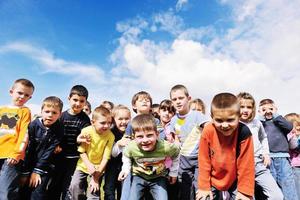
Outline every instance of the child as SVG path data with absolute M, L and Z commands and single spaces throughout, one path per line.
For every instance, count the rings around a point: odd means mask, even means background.
M 295 144 L 293 145 L 291 144 L 292 140 L 291 138 L 290 143 L 290 154 L 291 164 L 293 168 L 295 179 L 295 181 L 297 192 L 298 197 L 300 197 L 300 118 L 299 114 L 294 113 L 290 113 L 286 115 L 285 114 L 285 119 L 293 124 L 293 129 L 289 134 L 288 136 L 295 138 L 296 141 L 294 142 Z
M 205 105 L 203 101 L 200 99 L 199 98 L 192 100 L 190 103 L 190 108 L 191 110 L 195 110 L 201 112 L 203 114 L 205 114 Z
M 258 119 L 254 119 L 255 115 L 256 106 L 255 101 L 251 94 L 243 92 L 238 94 L 237 97 L 239 101 L 240 107 L 240 121 L 244 122 L 248 127 L 251 131 L 254 145 L 255 172 L 255 180 L 256 188 L 261 189 L 264 197 L 264 198 L 269 199 L 278 200 L 283 199 L 283 195 L 281 191 L 273 177 L 267 167 L 270 165 L 269 148 L 267 137 L 264 129 L 262 123 Z M 263 197 L 259 197 L 257 190 L 255 192 L 256 199 L 262 199 Z
M 220 199 L 223 191 L 228 191 L 231 199 L 250 200 L 254 193 L 254 153 L 252 137 L 249 128 L 245 125 L 239 122 L 240 113 L 238 100 L 233 94 L 227 93 L 219 93 L 213 99 L 211 105 L 211 111 L 212 123 L 210 123 L 204 127 L 200 141 L 199 154 L 198 153 L 199 171 L 198 184 L 197 199 L 206 199 L 208 196 L 211 199 Z
M 135 117 L 132 121 L 132 126 L 134 138 L 125 148 L 122 159 L 123 163 L 122 170 L 119 175 L 119 180 L 124 180 L 128 174 L 132 171 L 132 183 L 130 193 L 130 200 L 139 200 L 142 198 L 144 189 L 148 188 L 154 199 L 166 200 L 168 199 L 167 195 L 166 186 L 167 181 L 166 177 L 168 174 L 165 165 L 165 158 L 169 156 L 172 158 L 172 165 L 169 174 L 170 183 L 175 183 L 177 175 L 179 148 L 174 144 L 168 143 L 167 141 L 159 140 L 155 119 L 151 114 L 142 114 Z
M 299 199 L 296 192 L 296 188 L 292 169 L 289 160 L 289 145 L 287 136 L 293 128 L 292 124 L 290 123 L 280 115 L 277 114 L 277 109 L 272 99 L 264 99 L 260 101 L 259 110 L 260 117 L 263 125 L 267 134 L 269 146 L 271 160 L 270 169 L 272 175 L 281 189 L 285 199 L 294 200 Z
M 106 100 L 104 101 L 100 104 L 106 108 L 111 112 L 114 107 L 114 104 L 111 102 Z
M 159 104 L 155 103 L 156 104 L 152 104 L 151 108 L 151 112 L 154 117 L 159 120 L 160 120 L 159 111 Z
M 182 85 L 175 85 L 170 92 L 170 98 L 177 112 L 175 116 L 171 120 L 170 125 L 172 133 L 177 137 L 178 137 L 181 144 L 180 159 L 179 170 L 178 174 L 179 190 L 179 200 L 191 200 L 195 199 L 195 192 L 197 188 L 198 166 L 198 153 L 199 141 L 201 130 L 205 123 L 209 120 L 201 113 L 196 111 L 190 110 L 189 103 L 191 98 L 186 87 Z
M 76 140 L 82 129 L 90 125 L 90 118 L 82 111 L 85 105 L 88 97 L 88 90 L 84 86 L 80 85 L 76 85 L 72 87 L 68 98 L 70 107 L 68 110 L 63 112 L 60 119 L 63 124 L 64 128 L 64 134 L 61 143 L 61 152 L 56 156 L 55 165 L 54 175 L 49 186 L 49 199 L 60 199 L 60 195 L 64 200 L 66 197 L 67 191 L 69 187 L 70 181 L 76 167 L 77 162 L 79 158 L 79 154 L 77 150 L 78 145 Z
M 34 86 L 30 80 L 24 79 L 19 79 L 14 82 L 12 87 L 9 92 L 11 97 L 11 104 L 7 106 L 0 106 L 0 174 L 0 199 L 8 199 L 12 200 L 17 199 L 18 193 L 18 183 L 17 181 L 19 173 L 19 168 L 21 165 L 20 161 L 24 159 L 26 146 L 28 141 L 27 130 L 29 124 L 31 119 L 31 114 L 29 108 L 25 107 L 24 105 L 32 96 L 34 90 Z
M 95 198 L 99 199 L 100 196 L 99 183 L 100 178 L 104 173 L 105 168 L 109 159 L 110 159 L 111 151 L 114 140 L 114 134 L 110 131 L 111 121 L 112 121 L 110 111 L 103 106 L 99 106 L 93 111 L 92 118 L 92 125 L 82 129 L 81 135 L 85 135 L 89 137 L 88 142 L 83 143 L 77 148 L 80 153 L 80 158 L 78 161 L 70 186 L 69 190 L 71 195 L 71 200 L 85 199 L 86 189 L 87 191 L 87 185 L 89 185 L 89 189 L 87 194 L 87 198 Z M 87 176 L 91 176 L 89 184 L 87 184 Z
M 171 132 L 170 127 L 170 122 L 176 111 L 173 105 L 172 104 L 171 100 L 164 99 L 159 105 L 159 109 L 158 112 L 160 119 L 160 130 L 158 126 L 158 130 L 160 133 L 161 139 L 165 139 L 170 142 L 172 143 L 175 142 L 175 135 Z
M 62 111 L 63 103 L 58 97 L 51 96 L 44 99 L 41 110 L 41 118 L 37 118 L 32 122 L 30 124 L 28 129 L 29 139 L 29 143 L 26 151 L 24 163 L 22 169 L 22 173 L 21 184 L 23 185 L 27 183 L 32 189 L 21 195 L 23 200 L 26 196 L 30 197 L 27 199 L 34 199 L 41 200 L 46 199 L 46 187 L 48 183 L 50 177 L 49 175 L 53 167 L 53 164 L 51 159 L 54 152 L 56 146 L 58 145 L 63 134 L 63 128 L 58 120 L 60 116 Z
M 114 125 L 111 131 L 112 131 L 115 137 L 115 139 L 113 149 L 117 149 L 117 153 L 113 154 L 113 151 L 112 153 L 112 157 L 109 161 L 106 168 L 105 177 L 104 191 L 105 193 L 105 200 L 115 200 L 115 190 L 117 190 L 117 199 L 119 200 L 121 196 L 121 182 L 118 181 L 118 174 L 120 173 L 122 165 L 122 154 L 120 154 L 120 150 L 119 149 L 123 148 L 128 142 L 126 138 L 122 138 L 125 132 L 127 126 L 131 118 L 131 114 L 129 109 L 126 107 L 122 105 L 116 105 L 112 111 L 112 113 L 113 121 Z
M 89 117 L 91 113 L 91 105 L 89 101 L 86 101 L 86 103 L 83 109 L 84 113 L 85 112 Z

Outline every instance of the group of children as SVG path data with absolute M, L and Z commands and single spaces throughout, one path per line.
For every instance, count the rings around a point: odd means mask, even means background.
M 186 200 L 201 199 L 236 199 L 247 200 L 251 199 L 298 200 L 300 196 L 300 117 L 294 112 L 283 117 L 278 115 L 275 103 L 270 99 L 261 99 L 258 109 L 258 116 L 256 116 L 256 103 L 251 94 L 243 92 L 237 95 L 222 93 L 215 95 L 211 103 L 210 118 L 205 115 L 205 105 L 201 99 L 192 99 L 185 85 L 176 85 L 170 89 L 170 99 L 163 100 L 156 108 L 152 108 L 152 99 L 149 93 L 142 91 L 135 94 L 132 99 L 132 108 L 136 115 L 131 121 L 131 113 L 128 107 L 105 101 L 91 112 L 91 106 L 88 102 L 88 91 L 83 85 L 76 85 L 71 88 L 68 98 L 70 108 L 63 112 L 63 103 L 58 97 L 52 96 L 46 97 L 42 103 L 40 116 L 31 121 L 30 111 L 24 104 L 33 96 L 34 86 L 28 79 L 17 79 L 10 90 L 12 102 L 9 106 L 0 106 L 0 200 L 29 199 L 48 200 L 71 199 L 101 199 L 100 188 L 103 180 L 104 200 L 127 199 L 157 199 L 161 200 L 174 199 Z

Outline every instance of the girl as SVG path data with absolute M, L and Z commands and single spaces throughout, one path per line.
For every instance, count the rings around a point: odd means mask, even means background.
M 237 96 L 239 100 L 240 104 L 240 121 L 244 122 L 248 126 L 251 131 L 253 138 L 254 147 L 255 167 L 255 179 L 256 189 L 261 188 L 263 194 L 258 194 L 258 189 L 255 192 L 256 199 L 274 199 L 272 200 L 279 199 L 283 200 L 283 195 L 281 191 L 276 182 L 272 176 L 268 168 L 266 167 L 270 164 L 269 149 L 267 137 L 262 124 L 259 120 L 255 119 L 254 120 L 256 107 L 255 105 L 255 101 L 251 94 L 243 92 L 238 94 Z M 260 197 L 259 195 L 264 195 Z

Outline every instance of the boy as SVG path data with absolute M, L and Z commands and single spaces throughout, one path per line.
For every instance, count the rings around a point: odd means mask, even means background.
M 181 144 L 180 159 L 179 170 L 178 174 L 179 190 L 179 200 L 191 200 L 195 199 L 195 192 L 197 188 L 198 166 L 198 151 L 200 134 L 204 124 L 209 120 L 201 113 L 190 109 L 189 102 L 191 98 L 186 87 L 182 85 L 175 85 L 170 92 L 170 98 L 177 112 L 175 116 L 171 119 L 170 126 L 171 132 L 177 137 L 178 137 Z
M 287 135 L 293 130 L 293 125 L 281 116 L 277 114 L 277 109 L 275 105 L 273 100 L 269 99 L 264 99 L 260 101 L 259 108 L 259 112 L 261 120 L 267 134 L 269 145 L 270 155 L 271 159 L 270 170 L 274 178 L 277 182 L 281 189 L 285 199 L 292 200 L 299 199 L 297 195 L 293 172 L 290 164 L 289 157 L 289 145 Z
M 24 105 L 32 96 L 34 90 L 34 86 L 30 80 L 24 79 L 19 79 L 14 82 L 12 87 L 9 92 L 11 97 L 11 105 L 7 106 L 0 106 L 0 170 L 0 200 L 8 199 L 12 200 L 17 199 L 18 193 L 18 181 L 17 181 L 19 172 L 18 171 L 21 165 L 20 161 L 24 159 L 26 146 L 28 141 L 27 130 L 29 124 L 31 119 L 31 114 L 29 108 L 25 107 Z
M 230 199 L 248 200 L 252 199 L 254 192 L 254 175 L 255 171 L 254 166 L 254 152 L 251 132 L 247 126 L 239 122 L 240 112 L 238 99 L 233 94 L 227 93 L 220 93 L 213 98 L 211 105 L 211 111 L 212 123 L 211 123 L 204 127 L 200 141 L 199 154 L 198 153 L 199 170 L 197 199 L 206 199 L 208 196 L 211 199 L 220 199 L 223 191 L 228 191 L 230 195 Z
M 80 153 L 80 158 L 78 161 L 74 175 L 73 175 L 69 190 L 71 195 L 71 200 L 85 199 L 86 190 L 88 185 L 89 185 L 89 191 L 87 195 L 88 199 L 91 198 L 95 198 L 99 199 L 99 179 L 104 173 L 105 168 L 107 163 L 110 158 L 111 151 L 114 140 L 114 136 L 110 129 L 111 124 L 112 120 L 111 115 L 109 110 L 103 106 L 99 106 L 93 111 L 92 116 L 92 125 L 87 127 L 83 129 L 80 135 L 85 136 L 89 138 L 87 142 L 83 143 L 77 148 Z M 87 176 L 91 176 L 89 184 L 87 182 Z
M 58 145 L 63 134 L 63 128 L 58 120 L 60 116 L 62 111 L 63 103 L 59 98 L 54 96 L 51 96 L 44 99 L 41 110 L 41 118 L 37 118 L 32 122 L 30 124 L 28 129 L 29 139 L 29 143 L 26 151 L 24 163 L 22 167 L 22 172 L 21 185 L 28 183 L 32 189 L 28 191 L 24 189 L 24 195 L 22 192 L 22 199 L 28 196 L 28 199 L 32 199 L 41 200 L 46 199 L 46 187 L 50 178 L 49 174 L 53 168 L 52 157 L 55 149 L 57 145 Z
M 172 157 L 172 165 L 170 169 L 169 176 L 170 183 L 174 184 L 176 182 L 178 165 L 179 148 L 174 144 L 168 143 L 167 141 L 159 140 L 159 135 L 157 131 L 156 123 L 154 117 L 150 114 L 142 114 L 135 117 L 132 121 L 132 125 L 134 140 L 130 142 L 123 152 L 123 163 L 122 170 L 119 175 L 119 181 L 124 180 L 128 174 L 132 171 L 132 183 L 130 191 L 130 200 L 140 200 L 143 196 L 143 192 L 147 187 L 152 195 L 153 199 L 167 200 L 168 198 L 166 188 L 168 171 L 166 170 L 165 161 L 166 157 Z
M 82 111 L 85 105 L 88 97 L 88 90 L 84 86 L 80 85 L 76 85 L 72 87 L 68 98 L 70 107 L 68 110 L 63 112 L 60 120 L 64 127 L 64 132 L 61 144 L 58 149 L 62 151 L 55 157 L 55 168 L 51 182 L 48 191 L 50 199 L 60 199 L 60 195 L 64 200 L 66 197 L 67 191 L 69 187 L 70 181 L 76 167 L 77 162 L 79 158 L 79 154 L 77 150 L 78 145 L 76 140 L 82 129 L 90 125 L 90 118 Z

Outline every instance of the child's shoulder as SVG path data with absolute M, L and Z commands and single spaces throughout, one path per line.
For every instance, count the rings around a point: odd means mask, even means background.
M 245 124 L 241 122 L 239 122 L 238 127 L 238 137 L 240 141 L 241 141 L 251 136 L 252 134 L 248 126 Z

